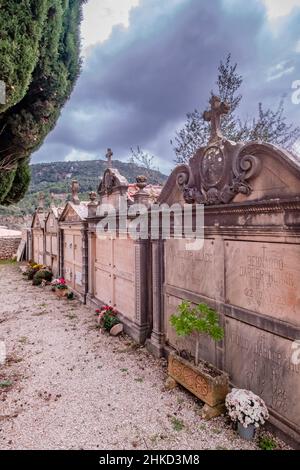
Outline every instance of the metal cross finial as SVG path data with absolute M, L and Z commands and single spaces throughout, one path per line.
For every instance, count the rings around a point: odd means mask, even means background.
M 109 147 L 107 150 L 106 157 L 108 161 L 108 168 L 112 168 L 112 161 L 113 153 L 111 149 Z
M 221 130 L 221 116 L 227 114 L 230 110 L 230 106 L 227 102 L 222 102 L 220 98 L 214 95 L 213 95 L 209 102 L 211 106 L 210 110 L 204 112 L 203 117 L 205 121 L 211 122 L 211 131 L 210 142 L 214 141 L 223 137 Z

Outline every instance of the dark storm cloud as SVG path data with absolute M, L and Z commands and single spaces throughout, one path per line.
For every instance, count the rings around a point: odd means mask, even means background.
M 244 97 L 241 114 L 254 114 L 257 101 L 264 101 L 268 104 L 276 103 L 282 95 L 287 94 L 286 110 L 295 119 L 300 110 L 290 102 L 292 80 L 300 79 L 299 53 L 295 52 L 299 38 L 300 9 L 294 11 L 294 15 L 283 19 L 275 36 L 271 31 L 262 2 L 258 0 L 182 0 L 141 0 L 140 6 L 132 11 L 129 29 L 115 27 L 111 36 L 105 43 L 95 46 L 85 63 L 82 74 L 70 102 L 66 107 L 55 131 L 51 134 L 43 148 L 34 157 L 34 161 L 53 159 L 54 150 L 56 160 L 65 158 L 73 149 L 91 155 L 103 155 L 105 148 L 111 146 L 119 156 L 125 157 L 131 145 L 138 144 L 157 154 L 161 160 L 172 161 L 173 155 L 169 140 L 188 112 L 196 107 L 205 108 L 210 90 L 215 86 L 217 64 L 230 52 L 244 78 L 243 91 Z

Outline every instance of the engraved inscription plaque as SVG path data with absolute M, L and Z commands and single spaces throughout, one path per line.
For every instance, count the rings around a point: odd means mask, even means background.
M 186 251 L 187 240 L 166 240 L 166 284 L 184 289 L 215 299 L 222 299 L 224 290 L 223 285 L 223 260 L 222 253 L 214 240 L 204 240 L 204 246 L 201 250 L 191 251 Z
M 300 403 L 299 399 L 300 381 L 300 365 L 293 364 L 293 342 L 233 319 L 226 319 L 226 346 L 226 370 L 229 374 L 234 385 L 241 388 L 249 389 L 263 398 L 268 406 L 283 416 L 300 429 Z
M 226 246 L 226 301 L 231 304 L 285 321 L 300 326 L 300 245 L 290 244 L 232 241 L 227 241 Z

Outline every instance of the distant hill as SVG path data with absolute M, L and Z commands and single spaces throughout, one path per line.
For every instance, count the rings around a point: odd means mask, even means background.
M 50 194 L 54 192 L 57 205 L 62 204 L 68 197 L 70 193 L 70 187 L 72 179 L 77 179 L 80 185 L 80 199 L 87 200 L 89 191 L 97 191 L 99 181 L 107 167 L 107 162 L 102 160 L 62 162 L 31 164 L 31 172 L 32 174 L 30 187 L 24 199 L 18 205 L 6 207 L 0 206 L 0 217 L 7 215 L 21 216 L 33 213 L 38 203 L 38 195 L 41 191 L 45 194 L 46 204 L 50 205 Z M 129 163 L 113 160 L 113 166 L 118 169 L 123 176 L 125 176 L 130 183 L 135 182 L 137 176 L 143 174 L 147 175 L 149 183 L 158 184 L 162 184 L 166 181 L 167 176 L 155 170 L 150 171 L 133 163 Z

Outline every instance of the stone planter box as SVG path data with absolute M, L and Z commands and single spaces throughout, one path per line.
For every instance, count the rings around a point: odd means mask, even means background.
M 68 293 L 68 289 L 55 289 L 54 294 L 55 292 L 55 295 L 59 298 L 63 298 L 67 297 Z
M 199 365 L 198 367 L 174 353 L 170 353 L 168 361 L 168 373 L 173 379 L 187 389 L 202 401 L 211 407 L 215 407 L 223 403 L 229 391 L 229 379 L 228 375 L 211 365 L 200 361 Z

